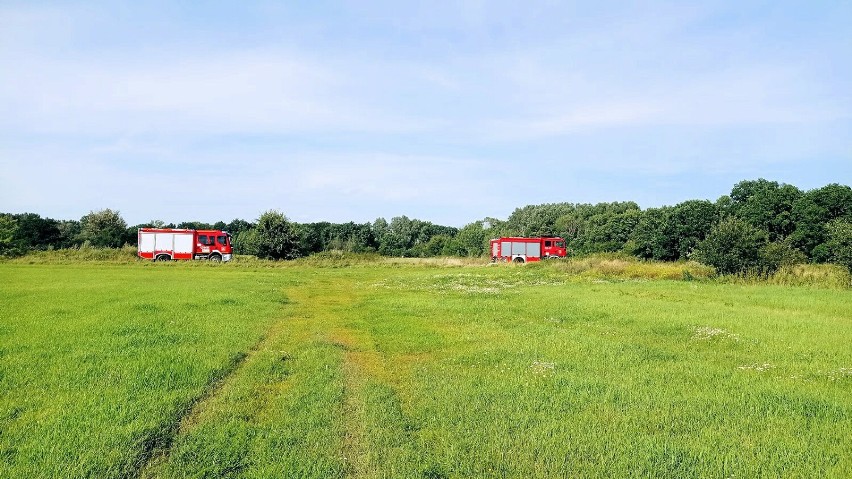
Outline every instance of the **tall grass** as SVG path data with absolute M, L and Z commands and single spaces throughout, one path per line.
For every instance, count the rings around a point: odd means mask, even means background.
M 546 266 L 571 275 L 596 278 L 639 279 L 655 280 L 708 279 L 714 277 L 716 271 L 711 267 L 695 262 L 671 262 L 641 261 L 628 256 L 593 255 L 583 257 L 560 260 L 553 260 L 545 262 Z
M 733 282 L 739 281 L 753 283 L 764 283 L 787 286 L 805 286 L 824 287 L 840 289 L 852 287 L 852 276 L 847 268 L 839 265 L 827 264 L 801 264 L 781 267 L 777 272 L 767 277 L 748 275 L 730 278 Z
M 83 246 L 64 249 L 53 249 L 41 251 L 33 251 L 23 256 L 5 260 L 13 263 L 24 264 L 69 264 L 92 263 L 131 263 L 137 260 L 137 248 L 127 245 L 121 248 L 101 248 L 84 245 Z

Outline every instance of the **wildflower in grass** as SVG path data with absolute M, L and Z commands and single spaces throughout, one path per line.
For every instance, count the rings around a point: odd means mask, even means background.
M 840 379 L 848 378 L 852 378 L 852 368 L 840 368 L 836 371 L 829 372 L 829 380 L 834 381 Z
M 531 364 L 530 368 L 533 374 L 539 375 L 543 375 L 555 371 L 555 364 L 551 362 L 545 362 L 536 360 Z
M 763 372 L 774 368 L 775 366 L 768 363 L 759 364 L 745 365 L 738 366 L 738 369 L 743 370 L 753 370 L 759 372 Z
M 702 327 L 698 327 L 694 328 L 693 333 L 694 333 L 692 339 L 701 341 L 704 340 L 711 340 L 716 338 L 721 339 L 729 339 L 735 341 L 739 341 L 740 337 L 721 328 L 717 328 L 706 326 Z

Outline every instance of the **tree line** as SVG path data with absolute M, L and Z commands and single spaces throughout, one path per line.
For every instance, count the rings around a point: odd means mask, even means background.
M 253 221 L 235 219 L 230 222 L 202 223 L 193 221 L 171 224 L 155 221 L 129 227 L 117 212 L 109 209 L 89 213 L 78 220 L 55 220 L 34 214 L 0 214 L 0 255 L 19 255 L 30 251 L 84 246 L 111 247 L 136 244 L 138 227 L 170 227 L 200 229 L 221 229 L 231 233 L 237 253 L 273 259 L 290 259 L 330 250 L 404 257 L 457 256 L 482 256 L 488 254 L 488 239 L 504 236 L 560 236 L 566 239 L 572 254 L 621 253 L 644 259 L 667 261 L 694 259 L 713 266 L 722 274 L 749 271 L 770 274 L 781 266 L 804 262 L 836 262 L 852 269 L 852 187 L 833 183 L 807 192 L 788 184 L 759 179 L 738 182 L 727 195 L 715 200 L 688 200 L 676 205 L 642 210 L 634 201 L 591 204 L 561 203 L 530 205 L 518 208 L 505 220 L 487 218 L 470 223 L 460 229 L 402 216 L 386 220 L 380 217 L 371 223 L 294 223 L 278 210 L 266 211 Z
M 271 259 L 292 259 L 324 251 L 336 250 L 358 253 L 376 253 L 387 256 L 410 257 L 427 257 L 443 255 L 475 255 L 481 252 L 456 247 L 453 243 L 460 229 L 402 216 L 393 218 L 390 222 L 381 217 L 370 223 L 332 223 L 328 222 L 302 223 L 291 222 L 283 213 L 273 210 L 265 212 L 256 220 L 235 219 L 227 223 L 220 221 L 213 223 L 194 221 L 168 223 L 158 220 L 129 226 L 117 210 L 105 209 L 91 212 L 78 220 L 56 220 L 33 213 L 13 214 L 0 212 L 0 256 L 18 256 L 33 251 L 86 247 L 114 248 L 137 245 L 137 229 L 142 228 L 167 228 L 224 230 L 231 234 L 236 252 Z

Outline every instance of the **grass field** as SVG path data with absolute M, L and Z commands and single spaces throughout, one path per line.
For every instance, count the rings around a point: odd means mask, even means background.
M 852 290 L 679 280 L 701 276 L 700 271 L 684 274 L 682 264 L 655 281 L 629 279 L 642 274 L 620 271 L 618 280 L 590 276 L 566 266 L 498 266 L 403 263 L 352 264 L 322 260 L 272 268 L 259 264 L 50 264 L 0 263 L 0 477 L 175 477 L 389 477 L 393 478 L 544 477 L 852 477 Z

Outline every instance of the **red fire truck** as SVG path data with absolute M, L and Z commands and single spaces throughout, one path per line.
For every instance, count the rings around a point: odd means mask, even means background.
M 499 260 L 519 263 L 539 261 L 542 259 L 557 258 L 562 258 L 567 256 L 567 251 L 565 239 L 558 237 L 538 237 L 534 238 L 512 237 L 505 237 L 490 240 L 490 249 L 493 263 Z
M 213 230 L 171 229 L 163 228 L 139 228 L 138 233 L 138 257 L 156 261 L 208 259 L 216 262 L 232 260 L 232 248 L 230 235 L 226 231 Z

